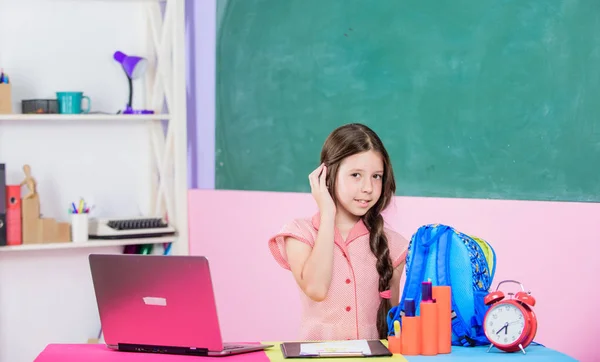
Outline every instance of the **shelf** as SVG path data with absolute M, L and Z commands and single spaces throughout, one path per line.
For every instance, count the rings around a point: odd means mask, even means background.
M 87 1 L 94 2 L 101 2 L 112 3 L 110 2 L 117 3 L 124 3 L 122 2 L 136 3 L 140 2 L 140 3 L 165 2 L 169 2 L 173 0 L 89 0 Z M 81 1 L 79 0 L 62 0 L 65 1 Z
M 0 121 L 119 121 L 123 122 L 138 121 L 163 120 L 169 120 L 171 115 L 165 114 L 132 115 L 128 114 L 74 114 L 76 115 L 68 114 L 0 114 Z
M 156 244 L 172 242 L 176 241 L 176 236 L 171 236 L 167 237 L 162 237 L 138 239 L 101 240 L 89 240 L 88 242 L 74 243 L 70 242 L 56 243 L 16 245 L 12 246 L 4 246 L 0 247 L 0 252 L 15 251 L 27 251 L 44 250 L 67 249 L 92 248 L 93 247 L 108 247 L 145 244 Z

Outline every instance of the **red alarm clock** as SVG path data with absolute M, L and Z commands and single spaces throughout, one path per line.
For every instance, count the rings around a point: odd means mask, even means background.
M 485 305 L 490 306 L 485 315 L 483 328 L 486 336 L 491 343 L 488 352 L 494 346 L 499 349 L 506 352 L 515 352 L 521 350 L 525 355 L 525 349 L 533 340 L 536 334 L 538 325 L 536 316 L 532 308 L 536 303 L 535 299 L 529 292 L 525 292 L 523 285 L 520 282 L 512 280 L 504 280 L 498 284 L 496 291 L 489 293 L 484 299 Z M 498 290 L 501 284 L 510 282 L 521 285 L 521 291 L 515 293 L 506 293 L 510 296 L 506 300 L 504 293 Z

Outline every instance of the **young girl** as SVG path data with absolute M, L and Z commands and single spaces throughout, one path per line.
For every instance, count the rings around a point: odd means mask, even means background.
M 281 231 L 269 240 L 269 248 L 275 259 L 283 267 L 291 271 L 302 292 L 302 304 L 303 310 L 300 339 L 306 341 L 361 339 L 382 339 L 387 337 L 386 315 L 390 308 L 399 303 L 399 284 L 404 265 L 408 243 L 401 235 L 384 227 L 384 222 L 381 213 L 390 203 L 396 188 L 392 167 L 387 152 L 378 136 L 369 128 L 360 124 L 348 124 L 334 130 L 325 141 L 321 153 L 321 165 L 309 175 L 311 191 L 319 210 L 312 218 L 294 220 L 283 227 Z

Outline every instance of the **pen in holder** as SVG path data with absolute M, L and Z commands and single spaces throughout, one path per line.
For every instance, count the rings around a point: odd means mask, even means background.
M 72 242 L 84 242 L 88 241 L 89 237 L 88 227 L 89 223 L 89 209 L 83 199 L 80 199 L 79 203 L 79 207 L 75 207 L 75 203 L 72 203 L 72 209 L 69 209 L 69 212 L 71 220 L 71 228 Z

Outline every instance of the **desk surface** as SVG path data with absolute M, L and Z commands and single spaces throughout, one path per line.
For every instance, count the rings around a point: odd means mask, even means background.
M 255 352 L 225 357 L 204 357 L 169 355 L 150 354 L 119 352 L 107 349 L 103 344 L 51 344 L 46 347 L 35 360 L 35 362 L 72 362 L 76 361 L 99 362 L 181 362 L 215 360 L 225 362 L 273 362 L 310 360 L 314 362 L 315 358 L 303 359 L 284 359 L 280 350 L 280 342 L 263 342 L 275 345 L 266 351 Z M 407 356 L 395 355 L 389 358 L 375 358 L 378 362 L 383 360 L 398 361 L 411 361 L 434 360 L 438 362 L 450 362 L 470 360 L 477 361 L 512 361 L 525 358 L 527 362 L 549 361 L 558 362 L 571 362 L 576 360 L 564 354 L 542 346 L 533 345 L 526 349 L 527 354 L 517 353 L 508 354 L 494 349 L 487 353 L 487 347 L 453 347 L 451 354 L 430 357 L 424 356 Z M 366 358 L 327 358 L 326 361 L 338 360 L 346 362 L 360 361 L 365 362 Z

